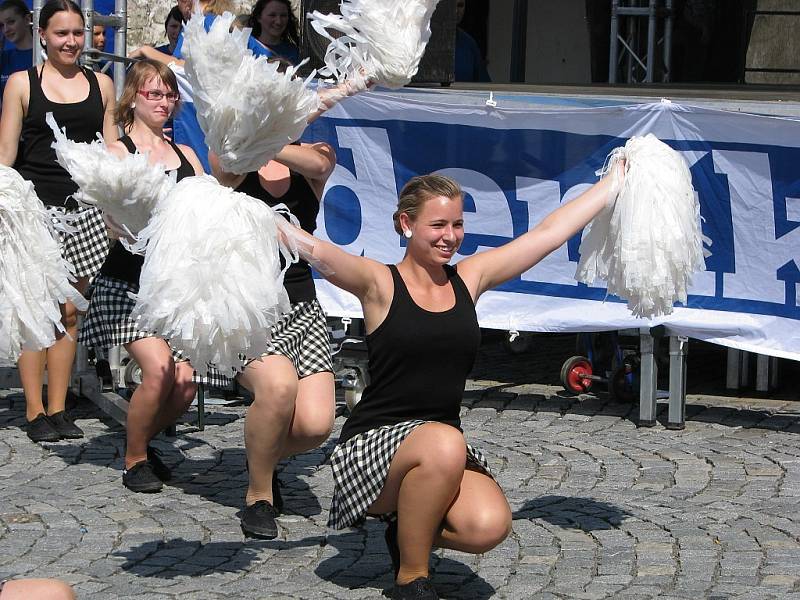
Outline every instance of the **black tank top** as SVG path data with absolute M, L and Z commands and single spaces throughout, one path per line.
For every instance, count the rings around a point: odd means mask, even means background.
M 276 198 L 262 186 L 257 172 L 249 172 L 236 190 L 261 200 L 272 207 L 278 204 L 285 204 L 291 212 L 298 220 L 302 229 L 309 233 L 313 233 L 316 227 L 316 221 L 319 210 L 319 201 L 310 185 L 304 176 L 297 172 L 290 170 L 290 186 L 284 195 Z M 291 303 L 295 303 L 314 300 L 316 295 L 311 268 L 306 261 L 301 260 L 289 266 L 284 279 L 284 286 L 287 292 Z
M 77 202 L 69 197 L 79 189 L 69 175 L 57 162 L 55 152 L 51 146 L 54 141 L 54 135 L 45 121 L 45 114 L 51 111 L 59 128 L 66 128 L 66 136 L 74 142 L 90 142 L 96 139 L 97 133 L 102 133 L 104 113 L 103 102 L 97 78 L 91 70 L 81 69 L 89 84 L 89 94 L 84 100 L 74 103 L 55 103 L 46 98 L 41 86 L 42 75 L 35 66 L 28 70 L 30 95 L 27 113 L 23 120 L 15 168 L 22 177 L 32 182 L 37 194 L 45 205 L 78 208 Z M 47 66 L 46 62 L 42 67 L 42 72 Z
M 142 266 L 145 258 L 140 255 L 135 255 L 126 250 L 118 241 L 112 247 L 100 270 L 100 274 L 128 282 L 134 285 L 138 285 Z M 194 169 L 179 148 L 171 140 L 169 143 L 180 159 L 180 165 L 175 170 L 178 181 L 186 177 L 195 175 Z M 119 141 L 123 143 L 127 149 L 132 154 L 136 152 L 136 147 L 128 135 L 122 137 Z
M 393 299 L 385 320 L 366 338 L 369 352 L 368 367 L 370 382 L 342 429 L 340 443 L 364 431 L 413 419 L 436 421 L 460 428 L 460 410 L 466 379 L 474 363 L 481 337 L 473 301 L 464 283 L 453 267 L 447 264 L 444 268 L 455 295 L 455 304 L 451 309 L 441 312 L 431 312 L 423 309 L 414 303 L 396 267 L 390 264 L 394 287 Z

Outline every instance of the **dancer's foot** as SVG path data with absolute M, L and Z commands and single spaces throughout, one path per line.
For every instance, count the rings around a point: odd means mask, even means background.
M 67 411 L 60 411 L 48 417 L 51 423 L 62 439 L 78 439 L 84 437 L 84 433 L 65 412 Z
M 277 535 L 277 524 L 275 518 L 277 514 L 273 506 L 267 500 L 259 500 L 244 509 L 241 516 L 241 528 L 246 536 L 264 539 L 274 539 Z
M 35 442 L 51 442 L 58 441 L 62 438 L 58 431 L 45 413 L 41 413 L 31 421 L 29 421 L 25 427 L 28 437 Z
M 144 460 L 135 464 L 129 469 L 123 470 L 123 485 L 132 491 L 140 493 L 153 493 L 160 492 L 163 487 L 161 480 L 156 475 L 148 460 Z
M 391 596 L 391 600 L 438 600 L 438 596 L 429 578 L 425 577 L 420 577 L 404 585 L 395 584 Z

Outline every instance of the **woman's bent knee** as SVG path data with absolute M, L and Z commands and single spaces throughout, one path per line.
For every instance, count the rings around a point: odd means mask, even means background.
M 482 553 L 487 552 L 503 542 L 511 532 L 512 518 L 511 512 L 507 508 L 499 509 L 479 511 L 474 517 L 471 534 L 475 548 L 475 553 Z
M 466 463 L 466 443 L 462 433 L 454 427 L 439 423 L 426 423 L 413 432 L 414 438 L 410 437 L 419 453 L 420 465 L 429 468 L 434 468 L 446 473 L 462 474 Z

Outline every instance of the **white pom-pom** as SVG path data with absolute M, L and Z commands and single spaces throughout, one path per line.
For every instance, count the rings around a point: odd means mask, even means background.
M 263 202 L 220 185 L 210 175 L 184 178 L 176 185 L 170 198 L 158 205 L 148 226 L 140 232 L 139 243 L 146 247 L 144 264 L 140 276 L 140 286 L 132 316 L 139 319 L 138 326 L 170 340 L 170 344 L 189 358 L 196 369 L 202 372 L 210 362 L 225 373 L 241 366 L 239 354 L 254 358 L 262 354 L 269 338 L 269 328 L 290 308 L 279 263 L 282 255 L 287 265 L 298 257 L 282 243 L 278 231 L 289 225 L 282 216 Z
M 59 305 L 69 301 L 83 311 L 89 304 L 70 283 L 75 280 L 73 265 L 62 258 L 55 236 L 53 221 L 54 214 L 47 210 L 36 195 L 32 184 L 24 179 L 13 169 L 0 165 L 0 362 L 15 362 L 22 350 L 38 351 L 52 346 L 56 340 L 56 331 L 64 332 Z
M 56 137 L 53 146 L 58 161 L 80 188 L 74 197 L 84 205 L 96 207 L 112 217 L 113 221 L 125 227 L 132 236 L 146 225 L 157 202 L 169 194 L 176 181 L 175 173 L 166 174 L 164 165 L 149 165 L 147 154 L 127 154 L 122 159 L 109 152 L 102 139 L 89 143 L 82 143 L 69 140 L 63 131 L 59 129 L 51 113 L 47 113 L 46 119 Z
M 687 164 L 681 155 L 649 133 L 643 137 L 633 137 L 621 148 L 616 148 L 609 156 L 602 174 L 615 174 L 619 160 L 625 160 L 625 175 L 615 200 L 594 219 L 580 246 L 580 259 L 575 278 L 589 285 L 598 277 L 607 281 L 609 293 L 628 300 L 628 307 L 636 316 L 650 318 L 671 313 L 675 302 L 685 303 L 692 274 L 705 268 L 701 234 L 699 204 Z
M 309 14 L 310 23 L 318 33 L 330 40 L 325 57 L 325 69 L 319 73 L 333 77 L 338 81 L 366 78 L 379 85 L 395 89 L 405 86 L 416 73 L 430 36 L 430 19 L 439 0 L 341 0 L 341 16 L 316 12 Z M 342 36 L 334 37 L 327 29 L 339 32 Z
M 206 144 L 218 157 L 224 171 L 240 174 L 256 171 L 270 160 L 286 145 L 300 138 L 307 124 L 308 117 L 320 106 L 316 93 L 308 87 L 308 80 L 295 79 L 296 67 L 288 67 L 284 73 L 279 72 L 279 63 L 269 62 L 266 57 L 255 57 L 246 45 L 250 30 L 229 30 L 235 16 L 227 12 L 216 18 L 208 32 L 204 28 L 202 15 L 195 13 L 184 28 L 185 74 L 194 91 L 193 99 L 199 123 L 206 136 Z

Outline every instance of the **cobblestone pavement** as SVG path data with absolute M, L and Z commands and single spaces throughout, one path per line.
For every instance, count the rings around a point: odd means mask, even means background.
M 800 598 L 800 403 L 791 402 L 793 390 L 762 400 L 693 393 L 689 398 L 687 425 L 684 431 L 635 427 L 636 406 L 612 402 L 604 393 L 571 398 L 550 383 L 574 342 L 553 345 L 536 337 L 532 350 L 519 358 L 505 354 L 496 340 L 485 347 L 465 396 L 463 421 L 468 440 L 486 450 L 514 512 L 513 534 L 494 551 L 480 556 L 438 550 L 432 560 L 436 586 L 442 598 L 478 598 Z M 333 443 L 285 463 L 281 476 L 288 514 L 280 518 L 281 534 L 275 541 L 244 540 L 237 521 L 246 483 L 243 441 L 244 406 L 208 406 L 207 429 L 198 432 L 191 413 L 175 439 L 161 438 L 156 443 L 174 469 L 174 480 L 158 495 L 133 494 L 121 486 L 123 431 L 85 401 L 75 411 L 87 437 L 74 443 L 32 444 L 18 427 L 24 420 L 24 402 L 18 390 L 0 391 L 0 576 L 60 577 L 74 585 L 81 599 L 376 598 L 391 585 L 381 523 L 369 522 L 365 528 L 326 535 L 325 524 L 332 491 L 331 471 L 324 463 Z M 720 377 L 723 360 L 717 355 L 694 371 Z M 337 418 L 334 439 L 343 421 Z

